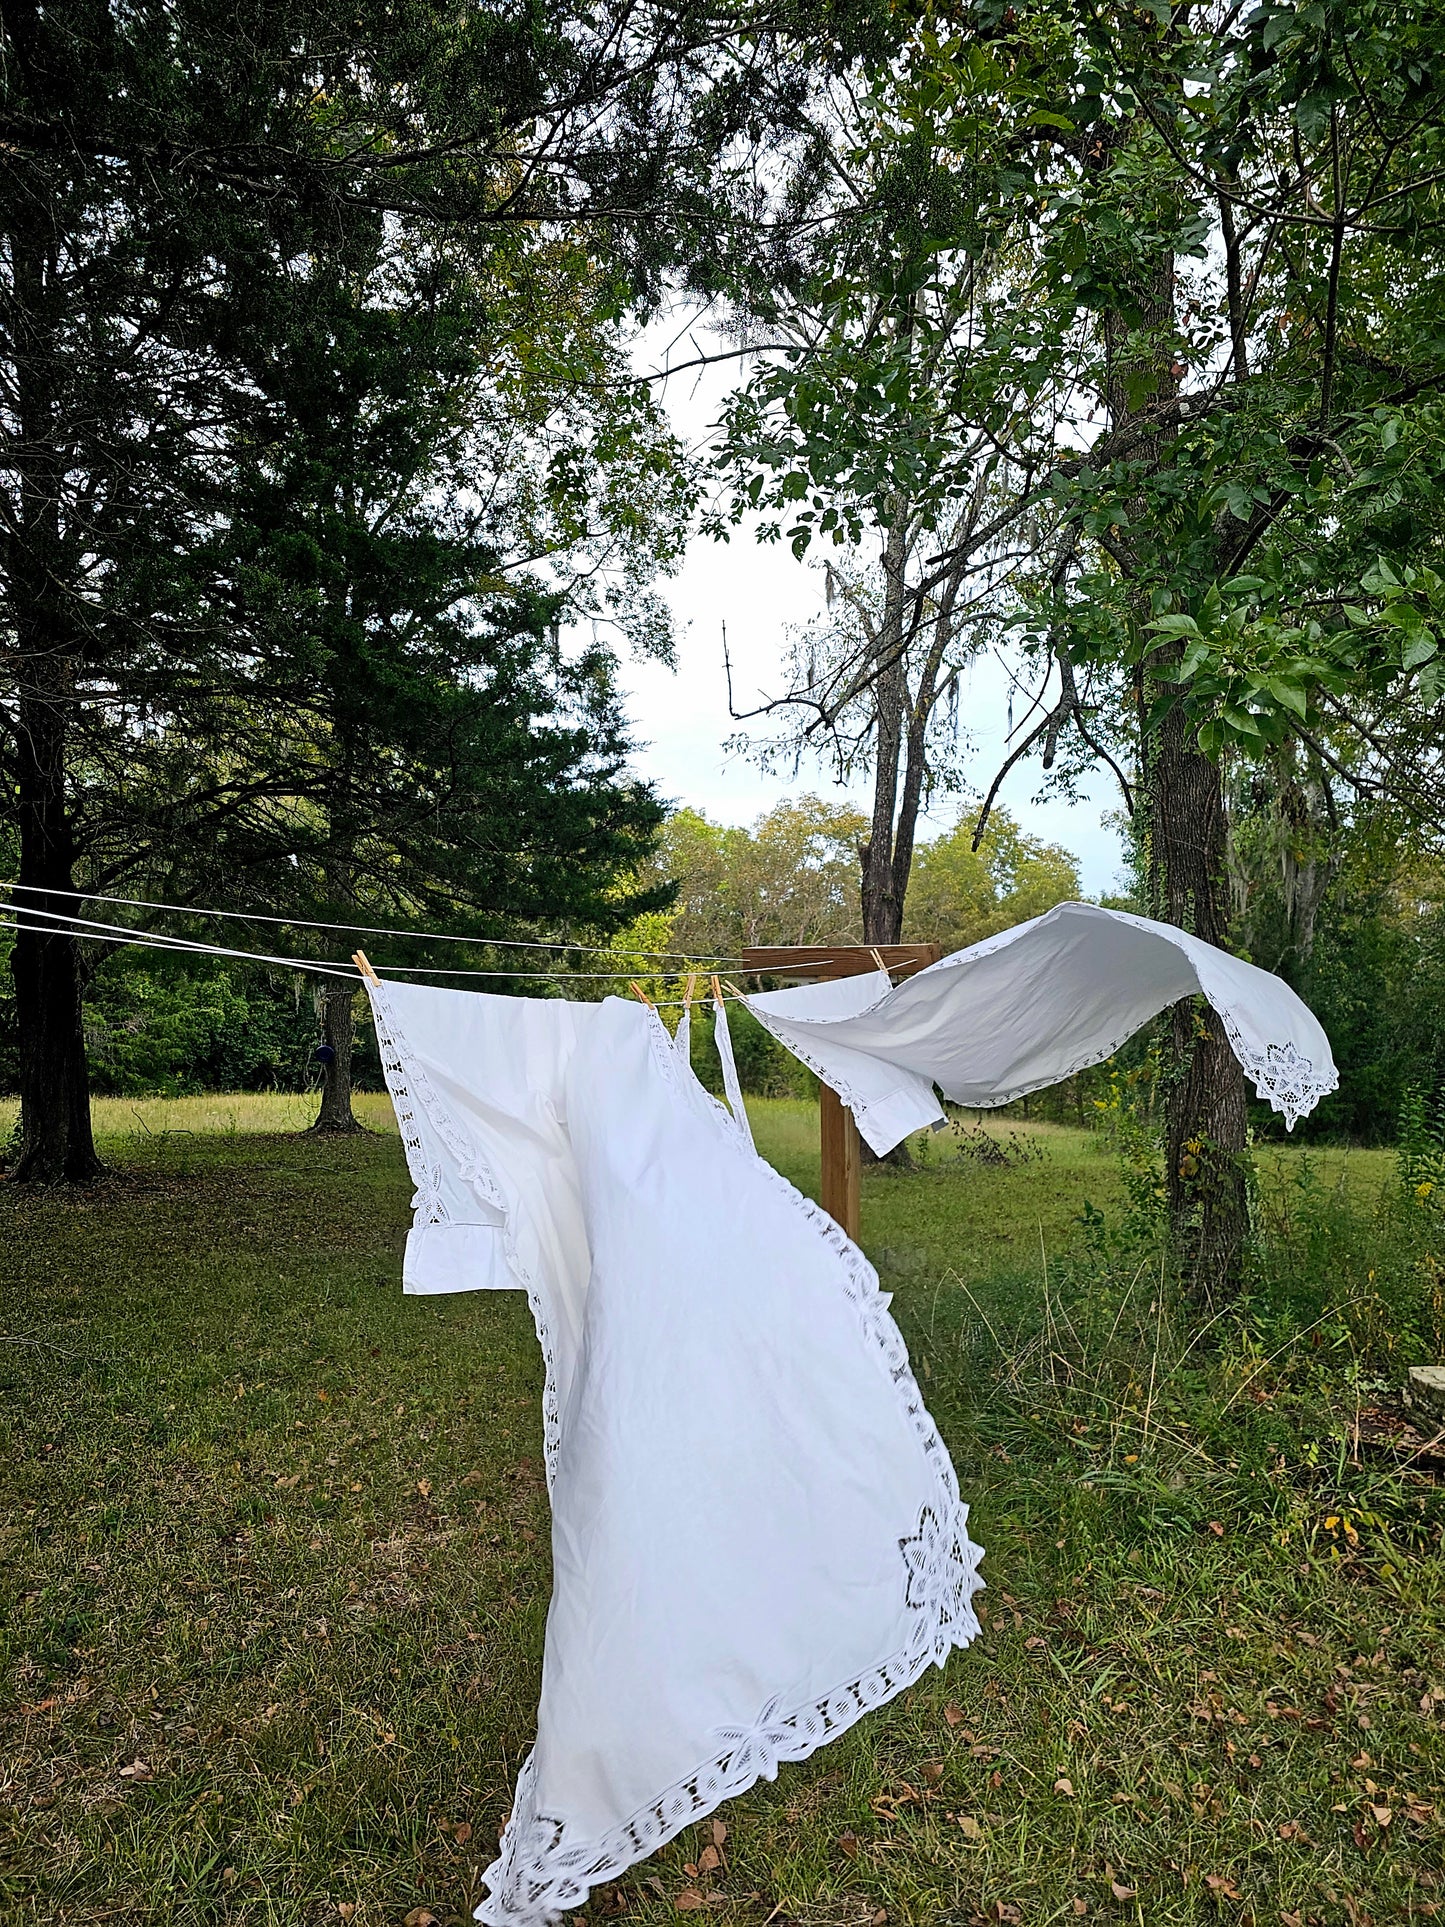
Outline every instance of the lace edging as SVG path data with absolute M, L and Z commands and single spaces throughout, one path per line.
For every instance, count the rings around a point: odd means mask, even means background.
M 543 1414 L 544 1460 L 549 1492 L 553 1482 L 560 1445 L 560 1404 L 556 1383 L 555 1354 L 546 1302 L 518 1253 L 503 1192 L 481 1147 L 460 1127 L 430 1081 L 381 985 L 368 984 L 385 1080 L 397 1117 L 410 1172 L 418 1188 L 412 1205 L 428 1211 L 423 1223 L 444 1223 L 450 1220 L 440 1193 L 441 1170 L 427 1162 L 425 1144 L 416 1127 L 413 1098 L 455 1162 L 459 1174 L 500 1217 L 499 1230 L 509 1267 L 526 1294 L 544 1364 Z
M 1284 1044 L 1270 1043 L 1258 1048 L 1247 1042 L 1228 1009 L 1215 1006 L 1234 1052 L 1258 1094 L 1283 1116 L 1287 1130 L 1292 1130 L 1299 1118 L 1310 1113 L 1322 1098 L 1339 1087 L 1338 1070 L 1324 1073 L 1290 1041 Z
M 780 1763 L 800 1761 L 913 1683 L 931 1664 L 942 1664 L 954 1646 L 965 1647 L 980 1631 L 971 1598 L 983 1585 L 977 1569 L 984 1552 L 967 1535 L 968 1508 L 960 1498 L 954 1467 L 914 1378 L 904 1342 L 870 1262 L 839 1226 L 742 1140 L 723 1111 L 716 1120 L 720 1137 L 732 1154 L 746 1160 L 822 1236 L 842 1264 L 845 1290 L 902 1404 L 936 1486 L 932 1500 L 923 1505 L 916 1531 L 899 1541 L 906 1605 L 915 1616 L 908 1644 L 864 1674 L 788 1713 L 772 1699 L 749 1727 L 717 1730 L 718 1752 L 597 1841 L 569 1841 L 565 1822 L 538 1811 L 533 1754 L 519 1776 L 514 1807 L 495 1860 L 483 1875 L 491 1891 L 474 1916 L 488 1927 L 538 1927 L 586 1900 L 592 1887 L 617 1877 L 692 1823 L 763 1778 L 773 1778 Z M 649 1031 L 655 1061 L 676 1093 L 683 1072 L 656 1012 Z
M 751 1000 L 744 996 L 741 1001 L 750 1012 L 786 1050 L 796 1057 L 836 1094 L 840 1100 L 855 1116 L 868 1107 L 847 1080 L 840 1078 L 835 1071 L 825 1069 L 805 1045 L 789 1036 L 783 1036 L 775 1024 L 825 1020 L 791 1019 L 774 1019 L 753 1007 Z

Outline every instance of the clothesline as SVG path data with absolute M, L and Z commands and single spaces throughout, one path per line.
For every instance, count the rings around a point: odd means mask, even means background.
M 519 948 L 570 951 L 614 956 L 629 960 L 651 958 L 701 966 L 731 967 L 736 961 L 724 956 L 700 956 L 657 950 L 616 950 L 606 945 L 592 945 L 574 941 L 507 939 L 342 923 L 248 911 L 244 912 L 119 897 L 91 891 L 52 888 L 18 883 L 10 883 L 4 888 L 126 907 L 144 908 L 172 914 L 274 924 L 362 935 L 387 936 L 408 940 L 459 943 L 495 948 Z
M 354 968 L 338 964 L 259 953 L 167 937 L 153 933 L 112 934 L 105 926 L 94 932 L 82 929 L 61 929 L 36 923 L 33 913 L 27 913 L 28 920 L 24 925 L 13 921 L 0 921 L 0 928 L 17 932 L 23 928 L 46 934 L 71 936 L 78 941 L 107 942 L 123 946 L 150 947 L 171 951 L 221 956 L 309 971 L 340 977 L 354 976 Z M 14 909 L 18 906 L 0 903 L 0 909 Z
M 0 921 L 0 928 L 14 932 L 25 928 L 45 934 L 68 935 L 80 941 L 108 942 L 121 946 L 149 947 L 189 954 L 226 957 L 339 977 L 351 977 L 357 974 L 352 964 L 251 951 L 153 932 L 138 932 L 129 927 L 52 911 L 37 912 L 0 899 L 0 910 L 8 910 L 26 922 Z M 449 967 L 384 965 L 387 976 L 409 975 L 573 983 L 622 983 L 628 978 L 625 967 L 613 972 L 581 972 L 465 969 Z M 684 1000 L 655 1001 L 658 1008 L 684 1008 Z M 51 919 L 47 924 L 38 920 L 43 916 Z

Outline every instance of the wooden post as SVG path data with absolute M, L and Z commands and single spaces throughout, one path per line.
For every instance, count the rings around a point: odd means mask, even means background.
M 872 946 L 760 946 L 744 949 L 741 960 L 746 970 L 808 981 L 830 980 L 885 969 L 896 975 L 909 975 L 941 959 L 941 947 L 937 943 Z M 821 1205 L 855 1242 L 860 1232 L 861 1143 L 852 1114 L 829 1087 L 820 1084 Z
M 860 1187 L 861 1149 L 858 1131 L 851 1113 L 828 1085 L 820 1085 L 821 1173 L 821 1201 L 823 1208 L 854 1241 L 860 1234 Z

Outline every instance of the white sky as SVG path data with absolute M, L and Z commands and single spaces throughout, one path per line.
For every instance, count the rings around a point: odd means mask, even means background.
M 825 763 L 803 764 L 797 776 L 764 774 L 749 757 L 726 754 L 722 745 L 741 728 L 729 716 L 721 630 L 726 622 L 735 703 L 745 710 L 763 693 L 779 693 L 789 627 L 803 624 L 823 606 L 820 572 L 794 560 L 786 545 L 759 544 L 746 524 L 725 545 L 695 534 L 680 573 L 658 585 L 673 609 L 679 638 L 675 672 L 650 662 L 623 661 L 622 680 L 638 748 L 632 762 L 672 802 L 692 805 L 721 823 L 748 823 L 784 797 L 810 791 L 867 808 L 872 800 L 865 785 L 838 786 Z M 1116 783 L 1106 770 L 1091 776 L 1079 803 L 1034 796 L 1042 776 L 1036 760 L 1022 763 L 1005 782 L 999 799 L 1026 831 L 1063 845 L 1079 859 L 1084 890 L 1092 897 L 1115 887 L 1122 865 L 1118 831 L 1102 819 L 1121 806 Z M 1008 693 L 1007 672 L 987 656 L 969 670 L 960 699 L 960 720 L 972 745 L 967 764 L 969 781 L 977 792 L 987 787 L 1004 755 Z M 704 439 L 736 374 L 736 363 L 673 377 L 663 395 L 677 433 L 693 445 Z M 677 321 L 652 330 L 639 347 L 638 367 L 656 368 Z M 961 799 L 949 796 L 919 830 L 924 839 L 955 822 Z M 674 363 L 717 344 L 701 334 L 692 348 L 684 339 L 671 352 Z M 1015 699 L 1015 715 L 1021 717 L 1028 703 Z

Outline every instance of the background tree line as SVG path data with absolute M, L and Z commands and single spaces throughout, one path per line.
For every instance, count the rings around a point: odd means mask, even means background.
M 1408 1095 L 1445 1086 L 1445 874 L 1436 856 L 1392 817 L 1364 814 L 1311 851 L 1299 824 L 1282 840 L 1278 795 L 1263 783 L 1233 799 L 1229 876 L 1237 948 L 1264 967 L 1282 972 L 1319 1013 L 1334 1044 L 1342 1084 L 1296 1132 L 1307 1139 L 1392 1142 Z M 749 827 L 721 825 L 686 807 L 666 815 L 653 851 L 628 881 L 624 902 L 672 897 L 614 932 L 615 977 L 605 950 L 562 960 L 557 981 L 516 987 L 585 999 L 623 992 L 639 976 L 659 999 L 676 998 L 684 978 L 638 952 L 677 952 L 718 959 L 726 976 L 745 945 L 862 941 L 857 847 L 869 828 L 865 812 L 805 794 L 775 806 Z M 132 1094 L 242 1089 L 305 1089 L 323 1082 L 314 1051 L 327 1038 L 328 1002 L 313 982 L 285 970 L 135 951 L 104 954 L 87 979 L 83 1018 L 93 1087 L 101 1093 Z M 1077 864 L 1064 848 L 1023 833 L 1005 809 L 996 809 L 975 850 L 976 809 L 964 807 L 955 826 L 919 843 L 908 890 L 904 938 L 962 948 L 1083 894 Z M 810 1090 L 809 1078 L 763 1032 L 737 1016 L 739 1059 L 746 1088 L 773 1095 Z M 1108 1084 L 1108 1071 L 1032 1105 L 1035 1113 L 1078 1121 Z M 0 995 L 0 1089 L 14 1090 L 17 1066 L 15 998 Z M 356 1036 L 358 1083 L 379 1089 L 380 1072 L 368 1031 Z M 1156 1059 L 1147 1039 L 1123 1055 L 1124 1069 L 1150 1080 Z M 1127 865 L 1109 905 L 1137 910 L 1142 897 Z M 1248 1115 L 1256 1135 L 1279 1135 L 1279 1119 L 1253 1100 Z M 1313 863 L 1329 873 L 1305 902 L 1297 872 Z M 480 944 L 455 953 L 481 967 L 500 959 Z

